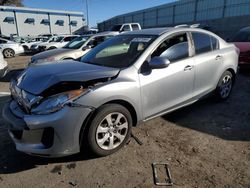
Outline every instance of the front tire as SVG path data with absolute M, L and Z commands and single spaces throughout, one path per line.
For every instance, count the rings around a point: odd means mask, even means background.
M 231 72 L 229 71 L 225 71 L 222 75 L 218 83 L 217 87 L 215 91 L 215 96 L 217 100 L 222 101 L 226 100 L 230 96 L 233 85 L 233 76 Z
M 106 104 L 97 110 L 94 118 L 91 123 L 88 133 L 88 144 L 89 148 L 95 155 L 100 156 L 106 156 L 111 154 L 117 151 L 125 145 L 131 135 L 132 119 L 130 112 L 124 107 L 120 105 L 116 104 Z
M 12 49 L 8 48 L 4 50 L 3 51 L 3 56 L 6 58 L 10 58 L 15 56 L 15 51 Z

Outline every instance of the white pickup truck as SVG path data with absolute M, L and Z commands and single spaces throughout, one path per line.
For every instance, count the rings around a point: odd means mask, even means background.
M 116 31 L 121 33 L 122 32 L 133 31 L 137 30 L 141 30 L 141 27 L 139 23 L 123 23 L 125 24 L 120 24 L 114 25 L 111 29 L 111 31 Z

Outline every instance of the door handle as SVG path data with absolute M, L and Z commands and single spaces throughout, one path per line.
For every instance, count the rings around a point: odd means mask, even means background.
M 184 69 L 184 71 L 188 71 L 193 69 L 193 66 L 189 65 L 187 65 Z
M 215 59 L 216 60 L 221 60 L 222 58 L 222 56 L 221 55 L 217 55 Z

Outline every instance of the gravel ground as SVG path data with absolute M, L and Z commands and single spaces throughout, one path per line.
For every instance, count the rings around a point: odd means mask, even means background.
M 0 187 L 8 188 L 11 187 L 42 187 L 46 188 L 55 187 L 102 187 L 139 187 L 148 188 L 155 187 L 153 177 L 151 162 L 167 162 L 170 166 L 174 187 L 223 187 L 227 188 L 244 187 L 250 187 L 250 74 L 249 73 L 239 74 L 232 94 L 229 100 L 223 103 L 216 103 L 210 98 L 201 101 L 195 104 L 167 115 L 152 120 L 142 124 L 133 129 L 134 134 L 144 143 L 140 145 L 133 139 L 122 149 L 118 152 L 110 156 L 102 158 L 93 158 L 87 153 L 64 158 L 54 159 L 47 159 L 29 156 L 16 151 L 14 145 L 8 136 L 6 127 L 0 114 Z M 5 79 L 0 81 L 0 91 L 8 91 L 8 82 L 11 76 L 15 75 L 18 71 L 25 67 L 30 58 L 29 56 L 21 56 L 11 59 L 7 59 L 12 70 Z M 9 98 L 8 96 L 0 96 L 0 110 Z

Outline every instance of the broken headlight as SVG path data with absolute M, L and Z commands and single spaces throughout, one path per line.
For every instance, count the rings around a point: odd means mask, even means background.
M 44 99 L 38 106 L 31 109 L 31 112 L 32 114 L 43 115 L 51 113 L 58 111 L 64 107 L 64 105 L 71 101 L 76 99 L 82 95 L 83 94 L 87 92 L 87 90 L 85 89 L 80 89 L 78 90 L 74 90 L 58 94 L 55 95 Z

